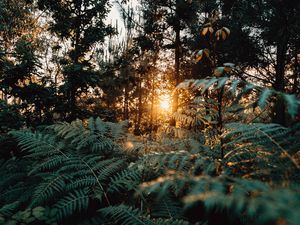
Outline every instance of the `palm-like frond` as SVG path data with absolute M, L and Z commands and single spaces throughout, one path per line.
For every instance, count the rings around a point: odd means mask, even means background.
M 57 219 L 60 220 L 68 216 L 72 215 L 76 212 L 79 212 L 86 211 L 88 207 L 89 201 L 88 191 L 84 189 L 81 190 L 72 192 L 67 195 L 58 201 L 54 206 L 58 210 L 57 213 Z
M 15 202 L 14 202 L 4 205 L 0 208 L 0 216 L 12 216 L 14 212 L 19 206 L 20 203 L 17 201 Z
M 105 208 L 101 209 L 100 212 L 104 217 L 115 224 L 124 225 L 155 225 L 155 223 L 151 221 L 149 217 L 139 210 L 128 206 L 122 205 L 118 205 L 120 206 L 112 206 Z
M 17 140 L 22 149 L 30 154 L 31 157 L 43 157 L 50 156 L 55 154 L 59 154 L 63 155 L 66 157 L 68 156 L 62 151 L 63 147 L 63 143 L 57 141 L 57 138 L 53 135 L 49 134 L 45 134 L 37 132 L 34 133 L 29 131 L 12 131 L 11 133 Z

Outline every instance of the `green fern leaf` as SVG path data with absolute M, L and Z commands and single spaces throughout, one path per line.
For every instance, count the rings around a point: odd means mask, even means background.
M 75 212 L 80 213 L 84 212 L 87 210 L 89 203 L 89 198 L 87 190 L 78 190 L 80 191 L 75 191 L 65 196 L 57 202 L 54 206 L 57 210 L 57 218 L 59 221 L 65 218 L 74 214 Z
M 40 176 L 44 177 L 45 181 L 41 183 L 41 184 L 37 186 L 33 194 L 33 199 L 31 205 L 32 206 L 37 206 L 52 199 L 55 195 L 56 194 L 61 192 L 65 189 L 66 183 L 65 184 L 66 176 L 62 175 L 49 175 L 47 177 L 45 173 Z
M 287 107 L 288 111 L 288 112 L 293 119 L 298 113 L 299 108 L 300 104 L 300 102 L 296 97 L 295 95 L 284 94 L 283 96 L 286 102 Z
M 15 210 L 19 207 L 20 203 L 17 201 L 15 202 L 4 205 L 0 208 L 0 215 L 5 216 L 12 216 Z
M 268 98 L 273 94 L 273 91 L 271 89 L 265 88 L 262 92 L 259 98 L 258 102 L 258 106 L 262 109 L 264 109 L 267 103 Z
M 123 205 L 118 205 L 120 206 L 112 206 L 104 208 L 100 210 L 99 210 L 102 215 L 110 221 L 114 221 L 116 224 L 123 225 L 155 225 L 155 223 L 153 222 L 146 216 L 140 211 L 138 209 L 134 209 L 131 207 Z

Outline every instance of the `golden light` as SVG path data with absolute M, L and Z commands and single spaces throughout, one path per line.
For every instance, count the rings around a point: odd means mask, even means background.
M 171 99 L 169 95 L 162 95 L 160 98 L 160 104 L 159 104 L 161 109 L 165 111 L 170 111 L 171 107 Z

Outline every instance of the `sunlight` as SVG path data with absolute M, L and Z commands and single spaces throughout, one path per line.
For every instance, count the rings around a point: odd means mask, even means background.
M 160 98 L 160 108 L 165 111 L 170 111 L 171 109 L 171 99 L 169 95 L 162 95 Z

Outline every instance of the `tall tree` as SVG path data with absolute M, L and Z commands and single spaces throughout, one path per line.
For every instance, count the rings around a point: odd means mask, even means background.
M 160 42 L 160 47 L 173 50 L 174 68 L 174 86 L 177 86 L 183 79 L 181 72 L 182 54 L 183 54 L 184 42 L 188 34 L 187 30 L 191 28 L 193 24 L 197 23 L 198 17 L 198 11 L 199 3 L 195 1 L 175 0 L 151 1 L 146 0 L 144 4 L 146 9 L 144 14 L 146 23 L 145 30 L 148 34 L 153 32 L 161 34 L 157 35 Z M 178 93 L 174 91 L 173 100 L 173 112 L 177 111 L 178 105 Z
M 254 64 L 249 60 L 245 77 L 268 86 L 272 86 L 275 90 L 283 92 L 293 92 L 297 94 L 297 90 L 296 86 L 299 81 L 298 61 L 297 56 L 299 52 L 297 46 L 300 40 L 299 35 L 299 20 L 300 2 L 296 0 L 280 1 L 282 0 L 236 1 L 227 1 L 223 0 L 223 5 L 224 13 L 231 22 L 230 23 L 235 25 L 239 24 L 240 28 L 248 33 L 248 38 L 255 42 L 257 47 L 255 53 L 256 57 L 252 59 L 257 61 Z M 284 102 L 279 98 L 277 102 L 274 106 L 272 117 L 273 122 L 285 125 L 287 124 Z M 242 45 L 244 49 L 249 52 L 254 51 L 246 45 Z M 292 71 L 288 68 L 297 68 Z M 293 65 L 290 64 L 294 61 Z M 242 36 L 240 38 L 246 38 Z M 289 74 L 293 74 L 291 77 Z
M 22 111 L 26 118 L 27 124 L 34 125 L 50 119 L 49 112 L 53 104 L 53 93 L 52 88 L 46 85 L 39 71 L 40 65 L 40 58 L 37 53 L 40 48 L 39 32 L 41 29 L 38 23 L 38 18 L 36 15 L 36 8 L 32 2 L 23 0 L 17 1 L 12 1 L 0 0 L 1 8 L 0 19 L 1 23 L 0 28 L 0 86 L 2 94 L 2 98 L 9 103 L 14 103 L 18 109 Z
M 99 82 L 99 74 L 94 70 L 93 65 L 88 58 L 88 54 L 93 46 L 104 42 L 105 37 L 113 32 L 112 27 L 105 25 L 104 21 L 109 9 L 109 0 L 72 0 L 68 1 L 60 0 L 39 0 L 38 4 L 41 10 L 47 11 L 51 13 L 53 21 L 48 28 L 63 41 L 65 41 L 70 44 L 68 51 L 68 56 L 64 58 L 61 62 L 63 66 L 64 84 L 59 90 L 65 95 L 66 99 L 65 109 L 66 117 L 71 120 L 81 116 L 79 107 L 77 105 L 77 99 L 81 93 L 85 91 L 90 87 L 95 87 L 97 84 L 97 79 Z

